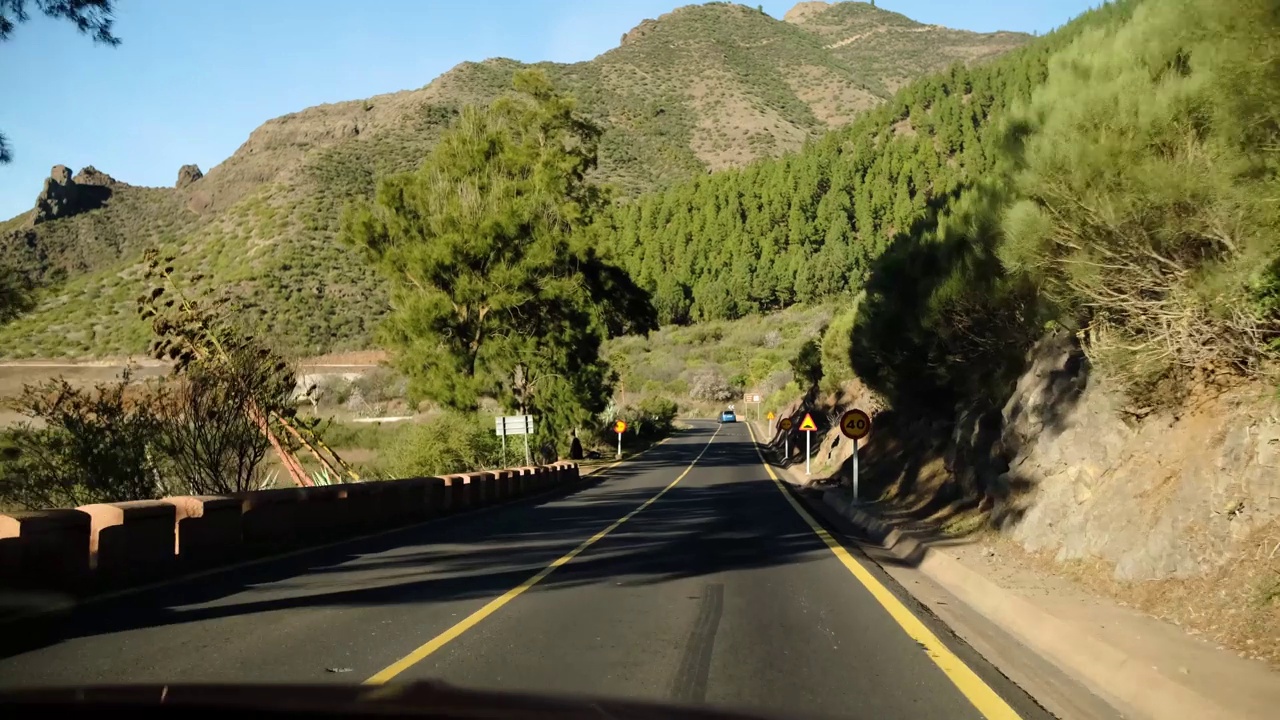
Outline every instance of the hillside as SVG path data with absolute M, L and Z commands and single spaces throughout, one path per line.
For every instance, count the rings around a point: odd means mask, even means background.
M 158 245 L 178 255 L 180 272 L 204 274 L 201 291 L 226 290 L 256 302 L 245 314 L 246 322 L 296 351 L 314 353 L 364 347 L 386 301 L 373 274 L 334 242 L 339 213 L 348 199 L 372 193 L 377 176 L 415 167 L 463 104 L 486 102 L 509 87 L 512 74 L 523 65 L 504 58 L 462 63 L 421 89 L 310 108 L 263 123 L 234 155 L 196 181 L 173 188 L 140 188 L 116 182 L 104 207 L 32 225 L 33 212 L 0 224 L 0 253 L 34 281 L 50 286 L 35 311 L 0 328 L 0 357 L 97 356 L 136 352 L 145 345 L 145 329 L 135 319 L 132 301 L 143 289 L 136 281 L 140 252 Z M 802 3 L 780 21 L 741 5 L 713 3 L 682 8 L 641 24 L 621 38 L 619 47 L 587 62 L 539 65 L 604 128 L 598 176 L 625 197 L 717 170 L 792 151 L 884 101 L 907 79 L 960 62 L 981 61 L 1029 40 L 1017 33 L 976 34 L 923 25 L 864 3 Z
M 809 411 L 819 423 L 813 475 L 830 483 L 850 476 L 852 446 L 833 425 L 852 406 L 874 413 L 875 429 L 859 453 L 861 507 L 946 546 L 983 543 L 969 554 L 1004 580 L 1018 573 L 1065 580 L 1177 624 L 1251 659 L 1280 660 L 1280 581 L 1276 379 L 1280 376 L 1280 19 L 1274 2 L 1254 0 L 1121 0 L 1105 4 L 992 63 L 926 77 L 907 85 L 890 101 L 794 155 L 683 182 L 630 203 L 614 216 L 614 252 L 638 281 L 650 287 L 665 321 L 694 321 L 689 327 L 612 341 L 629 388 L 695 401 L 706 387 L 758 391 L 792 420 Z M 1066 606 L 1064 586 L 1039 583 L 1033 594 Z M 1112 614 L 1100 626 L 1111 639 L 1125 634 Z M 793 433 L 790 450 L 798 465 L 803 435 Z

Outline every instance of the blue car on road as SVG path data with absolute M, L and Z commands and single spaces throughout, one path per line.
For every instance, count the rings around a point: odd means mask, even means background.
M 720 419 L 722 423 L 736 422 L 736 416 L 734 412 L 730 410 L 726 410 L 721 413 Z

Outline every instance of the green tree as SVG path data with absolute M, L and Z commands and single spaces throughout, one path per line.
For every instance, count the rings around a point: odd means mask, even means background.
M 592 223 L 608 199 L 587 177 L 595 166 L 600 129 L 577 113 L 572 100 L 557 93 L 540 71 L 524 71 L 514 76 L 515 91 L 484 108 L 468 107 L 417 172 L 389 176 L 380 182 L 374 201 L 350 208 L 343 218 L 343 239 L 365 250 L 389 280 L 392 309 L 381 335 L 410 384 L 410 393 L 458 410 L 474 410 L 482 397 L 494 397 L 504 406 L 540 416 L 540 435 L 560 441 L 567 431 L 603 408 L 610 392 L 610 373 L 599 352 L 604 337 L 627 332 L 646 332 L 656 327 L 656 314 L 647 295 L 621 270 L 596 252 L 602 230 Z
M 657 309 L 659 321 L 663 324 L 685 324 L 689 321 L 691 304 L 689 288 L 667 273 L 657 282 L 654 303 Z
M 1006 212 L 1004 260 L 1035 275 L 1089 333 L 1086 348 L 1100 368 L 1140 389 L 1162 375 L 1195 369 L 1253 371 L 1271 339 L 1280 336 L 1280 315 L 1256 298 L 1256 288 L 1267 285 L 1270 262 L 1279 255 L 1277 198 L 1280 194 L 1280 18 L 1275 2 L 1260 0 L 1172 0 L 1139 5 L 1130 21 L 1110 31 L 1087 34 L 1051 58 L 1049 79 L 1035 92 L 1028 111 L 1015 116 L 1011 145 L 1020 148 L 1016 188 L 1021 199 Z
M 34 0 L 34 7 L 49 18 L 71 21 L 80 33 L 91 35 L 95 43 L 116 46 L 121 42 L 112 32 L 113 16 L 113 0 Z M 17 25 L 29 19 L 28 0 L 0 0 L 0 42 L 9 39 Z M 0 133 L 0 165 L 12 162 L 11 150 L 4 135 Z
M 6 322 L 31 309 L 34 303 L 33 287 L 27 276 L 15 268 L 0 262 L 0 323 Z
M 796 355 L 790 362 L 796 383 L 802 387 L 811 390 L 817 388 L 823 377 L 822 352 L 820 343 L 811 338 L 801 345 Z

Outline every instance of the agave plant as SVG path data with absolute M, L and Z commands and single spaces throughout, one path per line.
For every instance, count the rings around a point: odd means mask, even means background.
M 262 476 L 254 490 L 262 491 L 274 487 L 279 476 L 279 470 L 274 470 Z

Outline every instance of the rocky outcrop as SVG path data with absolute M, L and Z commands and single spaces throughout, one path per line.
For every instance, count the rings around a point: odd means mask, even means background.
M 53 220 L 69 217 L 101 207 L 110 199 L 113 188 L 120 184 L 110 176 L 90 166 L 84 168 L 73 178 L 65 165 L 55 165 L 51 171 L 50 177 L 45 180 L 41 191 L 37 198 L 31 224 L 36 225 Z
M 783 411 L 794 420 L 811 409 L 821 429 L 830 426 L 845 408 L 858 405 L 875 416 L 876 427 L 862 457 L 868 492 L 890 489 L 928 514 L 955 502 L 991 511 L 991 522 L 1029 552 L 1047 553 L 1062 562 L 1083 562 L 1106 568 L 1115 581 L 1130 582 L 1209 578 L 1251 553 L 1274 557 L 1280 523 L 1280 406 L 1266 383 L 1248 383 L 1204 395 L 1174 410 L 1135 414 L 1124 396 L 1106 382 L 1091 376 L 1091 365 L 1073 334 L 1062 332 L 1045 337 L 1028 352 L 1025 369 L 1002 408 L 974 407 L 947 418 L 901 417 L 890 408 L 881 413 L 871 390 L 849 386 L 838 402 L 809 407 L 798 401 Z M 850 445 L 834 431 L 819 440 L 812 458 L 817 470 L 846 467 Z M 792 446 L 805 440 L 794 432 Z
M 1010 535 L 1030 551 L 1050 551 L 1061 561 L 1106 561 L 1113 569 L 1115 580 L 1131 581 L 1203 577 L 1242 555 L 1252 535 L 1280 520 L 1280 428 L 1273 400 L 1249 385 L 1166 415 L 1156 414 L 1138 421 L 1123 414 L 1124 400 L 1103 383 L 1086 383 L 1088 368 L 1071 337 L 1046 340 L 1032 352 L 1030 365 L 1003 411 L 1003 446 L 1011 465 L 997 482 L 1007 490 L 1019 484 L 1029 490 L 1007 495 L 1018 508 Z
M 182 166 L 179 171 L 177 180 L 175 184 L 175 189 L 184 189 L 202 178 L 203 174 L 199 167 L 194 164 L 188 164 Z
M 633 44 L 650 33 L 658 27 L 658 21 L 653 19 L 645 19 L 630 31 L 622 35 L 620 41 L 620 46 L 628 46 Z
M 811 0 L 804 2 L 799 2 L 784 14 L 783 21 L 795 24 L 803 24 L 805 21 L 824 13 L 832 7 L 829 3 L 818 0 Z
M 86 186 L 109 187 L 120 184 L 116 180 L 109 175 L 98 170 L 92 166 L 85 166 L 73 179 L 76 184 Z

